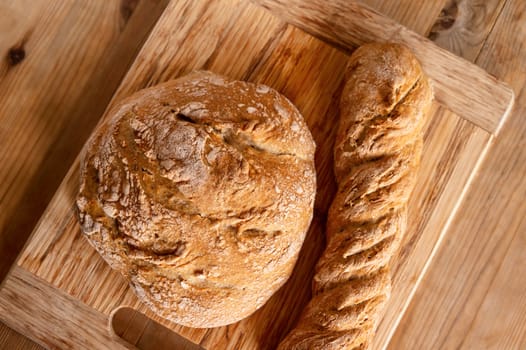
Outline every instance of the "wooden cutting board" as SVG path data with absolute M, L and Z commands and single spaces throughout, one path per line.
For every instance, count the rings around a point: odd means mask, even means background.
M 118 100 L 138 90 L 182 75 L 194 69 L 206 69 L 235 78 L 268 84 L 287 96 L 303 113 L 317 144 L 316 160 L 318 187 L 314 218 L 297 265 L 289 282 L 263 307 L 248 318 L 232 325 L 211 329 L 193 329 L 179 326 L 157 317 L 139 302 L 121 275 L 110 269 L 80 233 L 75 214 L 74 201 L 78 188 L 79 164 L 75 162 L 37 226 L 24 250 L 0 289 L 0 318 L 14 329 L 51 348 L 99 349 L 129 347 L 109 328 L 112 313 L 124 305 L 139 311 L 168 328 L 208 349 L 272 349 L 294 324 L 310 295 L 310 282 L 314 265 L 323 248 L 326 213 L 335 189 L 332 173 L 332 149 L 344 68 L 354 45 L 373 40 L 405 41 L 416 52 L 434 83 L 438 100 L 460 116 L 435 103 L 433 115 L 426 129 L 423 161 L 417 185 L 410 204 L 410 220 L 400 255 L 395 262 L 393 293 L 375 341 L 375 349 L 386 346 L 439 244 L 475 172 L 511 105 L 512 92 L 476 67 L 438 48 L 415 34 L 360 6 L 343 2 L 336 8 L 299 7 L 297 1 L 290 1 L 284 9 L 278 1 L 260 1 L 270 12 L 245 0 L 178 0 L 170 3 L 122 83 L 113 100 Z M 161 334 L 155 322 L 139 317 L 118 315 L 114 321 L 114 329 L 131 343 L 143 349 L 151 348 L 152 344 L 175 344 Z M 290 21 L 326 41 L 321 40 L 284 21 Z M 273 15 L 272 11 L 278 11 L 282 19 Z

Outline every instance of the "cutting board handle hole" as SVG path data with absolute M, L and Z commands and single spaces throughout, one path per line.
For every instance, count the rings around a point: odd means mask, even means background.
M 110 332 L 121 341 L 123 341 L 131 348 L 143 350 L 176 349 L 190 349 L 190 347 L 185 347 L 185 342 L 190 342 L 166 327 L 151 319 L 144 314 L 130 307 L 123 306 L 118 308 L 113 311 L 109 319 Z M 194 345 L 194 349 L 198 345 Z

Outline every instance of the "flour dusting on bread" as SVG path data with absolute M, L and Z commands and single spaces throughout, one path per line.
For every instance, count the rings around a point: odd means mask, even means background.
M 194 327 L 214 327 L 234 322 L 249 315 L 262 305 L 289 278 L 311 220 L 315 193 L 314 142 L 303 118 L 294 105 L 283 96 L 266 86 L 232 80 L 207 72 L 195 72 L 186 76 L 138 92 L 114 107 L 92 136 L 86 147 L 81 166 L 81 186 L 77 201 L 81 227 L 91 243 L 111 266 L 126 276 L 139 297 L 160 315 L 177 323 Z

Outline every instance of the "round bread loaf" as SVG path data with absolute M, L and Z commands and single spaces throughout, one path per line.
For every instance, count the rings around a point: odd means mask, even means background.
M 109 264 L 128 278 L 138 297 L 161 316 L 180 324 L 193 327 L 215 327 L 235 322 L 249 315 L 264 304 L 290 276 L 311 220 L 315 194 L 314 141 L 300 113 L 286 98 L 267 86 L 232 80 L 207 72 L 195 72 L 186 76 L 138 92 L 115 106 L 92 135 L 84 151 L 81 163 L 80 191 L 77 200 L 81 228 L 91 243 Z

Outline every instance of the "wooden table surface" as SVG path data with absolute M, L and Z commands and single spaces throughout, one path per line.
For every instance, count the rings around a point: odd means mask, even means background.
M 526 42 L 526 2 L 522 0 L 430 0 L 423 2 L 408 0 L 366 0 L 368 4 L 449 50 L 475 63 L 509 84 L 515 90 L 517 101 L 510 117 L 492 146 L 414 297 L 390 343 L 391 349 L 439 349 L 443 348 L 496 349 L 526 349 L 526 192 Z M 0 279 L 5 275 L 89 134 L 168 0 L 116 0 L 98 1 L 0 0 L 0 191 Z M 0 349 L 36 349 L 41 347 L 0 324 Z M 413 16 L 416 8 L 421 15 Z

